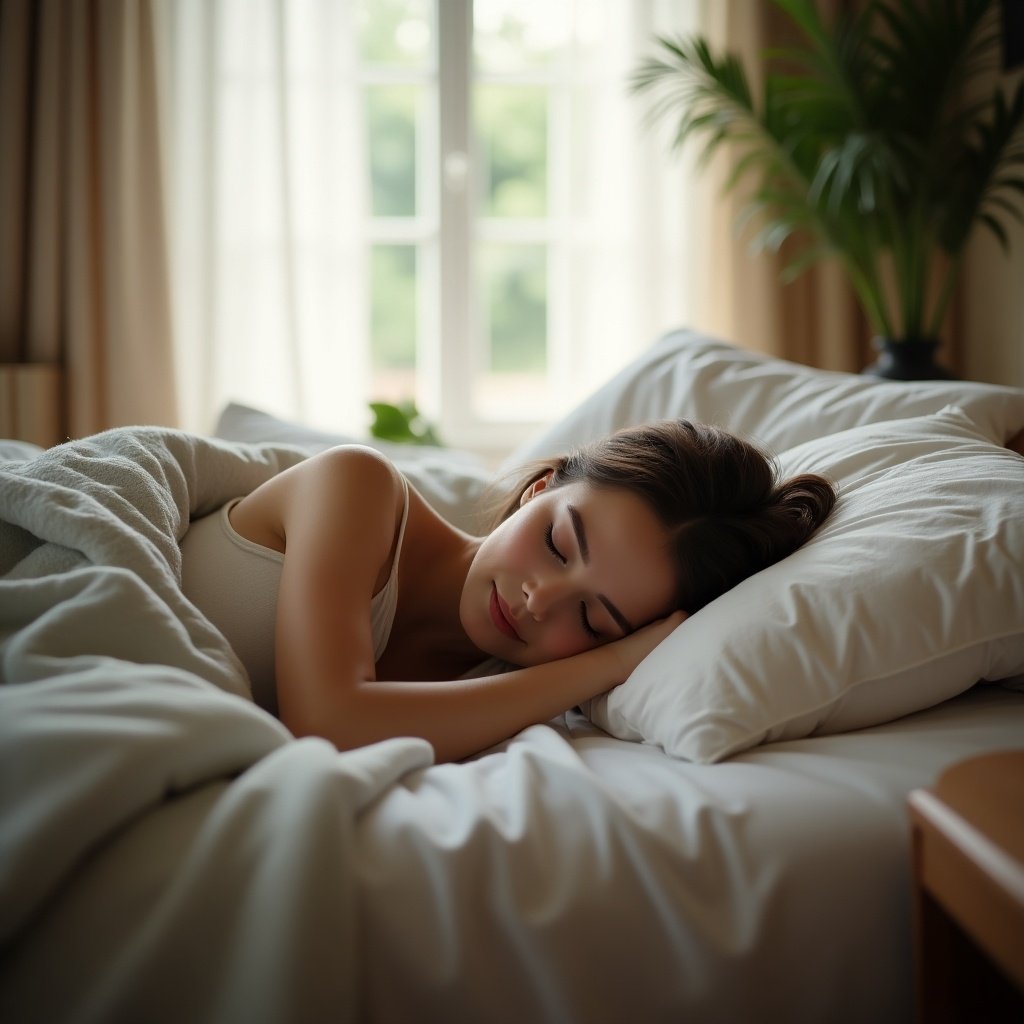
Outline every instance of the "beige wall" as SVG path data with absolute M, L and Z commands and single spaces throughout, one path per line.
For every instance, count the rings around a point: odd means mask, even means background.
M 963 373 L 966 378 L 1024 388 L 1024 226 L 1010 220 L 1011 251 L 1008 257 L 990 231 L 980 228 L 970 242 L 962 285 L 961 328 Z
M 1010 217 L 1000 217 L 1007 229 L 1011 248 L 1008 256 L 990 230 L 982 226 L 976 227 L 967 251 L 959 298 L 958 330 L 960 355 L 958 366 L 965 378 L 1024 388 L 1024 225 Z M 1016 87 L 1024 76 L 1024 71 L 1000 77 L 1005 90 Z M 1011 193 L 1020 206 L 1024 198 L 1018 193 Z M 984 88 L 991 89 L 991 81 Z

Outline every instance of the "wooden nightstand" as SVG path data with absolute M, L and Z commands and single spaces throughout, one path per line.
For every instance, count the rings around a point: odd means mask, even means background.
M 1024 749 L 1017 751 L 983 755 L 956 764 L 941 775 L 932 790 L 914 790 L 909 797 L 913 850 L 916 977 L 919 1022 L 1024 1022 Z

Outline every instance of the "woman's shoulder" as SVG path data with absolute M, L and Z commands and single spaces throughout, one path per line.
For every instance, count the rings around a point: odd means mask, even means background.
M 274 535 L 283 548 L 290 532 L 294 538 L 297 528 L 306 536 L 348 523 L 371 537 L 379 530 L 387 538 L 389 521 L 402 514 L 405 504 L 405 486 L 401 474 L 386 456 L 368 446 L 351 444 L 333 447 L 312 456 L 275 477 L 242 500 L 232 511 L 232 525 L 244 536 Z
M 399 527 L 406 509 L 406 490 L 402 475 L 387 457 L 366 445 L 344 445 L 325 450 L 307 460 L 302 479 L 297 479 L 281 499 L 280 510 L 287 556 L 303 559 L 307 568 L 315 564 L 330 570 L 332 566 L 359 588 L 364 577 L 374 583 L 371 593 L 376 593 L 387 577 Z
M 355 501 L 365 508 L 379 509 L 404 506 L 406 487 L 403 476 L 391 460 L 374 448 L 357 444 L 348 444 L 333 447 L 313 456 L 303 464 L 302 481 L 297 480 L 294 491 L 308 497 L 315 493 L 320 500 Z
M 402 477 L 398 469 L 388 457 L 379 451 L 366 445 L 351 443 L 332 447 L 314 455 L 296 468 L 305 467 L 307 473 L 311 472 L 357 478 L 370 482 L 375 480 L 385 484 L 389 483 L 401 485 Z

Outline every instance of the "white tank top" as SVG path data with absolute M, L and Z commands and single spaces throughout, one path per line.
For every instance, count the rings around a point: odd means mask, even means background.
M 241 537 L 232 527 L 229 518 L 230 509 L 242 498 L 235 498 L 215 512 L 193 522 L 182 540 L 182 587 L 186 597 L 222 632 L 249 673 L 255 701 L 276 716 L 275 637 L 276 608 L 284 554 Z M 403 476 L 404 504 L 390 575 L 381 590 L 372 597 L 370 612 L 375 661 L 379 660 L 387 646 L 395 616 L 399 563 L 409 509 L 408 483 Z

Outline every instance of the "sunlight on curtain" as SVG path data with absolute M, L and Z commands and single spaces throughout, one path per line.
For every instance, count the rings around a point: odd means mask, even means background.
M 174 207 L 175 316 L 183 422 L 193 429 L 210 429 L 218 410 L 230 399 L 313 421 L 336 422 L 338 408 L 352 408 L 362 399 L 365 346 L 356 343 L 366 334 L 367 273 L 358 230 L 366 204 L 361 108 L 354 85 L 354 46 L 350 4 L 294 0 L 176 0 L 165 9 L 169 19 Z
M 653 342 L 663 331 L 691 322 L 700 284 L 695 270 L 697 213 L 689 196 L 686 165 L 669 156 L 666 135 L 647 128 L 643 102 L 628 93 L 628 81 L 641 56 L 650 50 L 652 33 L 686 33 L 698 30 L 702 5 L 693 0 L 638 3 L 623 1 L 598 5 L 600 16 L 580 24 L 575 43 L 577 84 L 573 97 L 578 129 L 569 141 L 571 176 L 566 185 L 574 231 L 565 270 L 570 285 L 573 337 L 565 370 L 571 404 L 578 401 Z
M 228 399 L 324 427 L 363 433 L 370 387 L 374 251 L 368 227 L 373 197 L 366 127 L 365 77 L 359 77 L 356 3 L 345 0 L 173 0 L 162 8 L 168 83 L 176 342 L 183 427 L 207 431 Z M 644 127 L 642 103 L 628 93 L 628 77 L 655 32 L 690 32 L 699 28 L 707 0 L 566 0 L 548 3 L 566 42 L 573 79 L 568 101 L 570 131 L 550 126 L 549 145 L 567 171 L 552 181 L 559 213 L 552 221 L 557 261 L 545 271 L 564 296 L 549 330 L 565 332 L 553 379 L 564 382 L 541 402 L 544 419 L 553 419 L 654 340 L 661 331 L 690 321 L 699 282 L 695 219 L 682 162 L 666 157 L 665 141 Z

